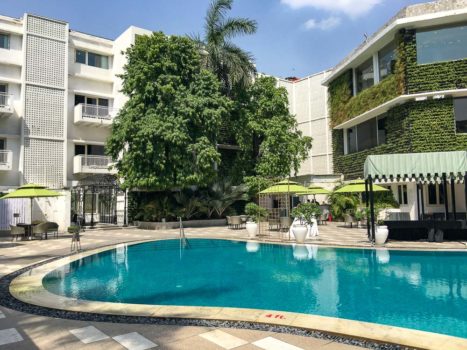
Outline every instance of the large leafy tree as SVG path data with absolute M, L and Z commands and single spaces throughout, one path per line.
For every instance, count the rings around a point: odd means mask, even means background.
M 233 0 L 213 0 L 209 8 L 205 18 L 205 31 L 203 39 L 195 38 L 202 50 L 207 55 L 205 61 L 206 66 L 215 74 L 222 83 L 223 92 L 230 96 L 235 87 L 244 87 L 249 84 L 256 71 L 251 54 L 243 50 L 232 42 L 232 39 L 240 35 L 251 34 L 255 33 L 257 29 L 257 23 L 253 20 L 245 18 L 226 18 L 226 14 L 232 7 Z
M 289 111 L 287 93 L 285 88 L 277 87 L 276 79 L 269 77 L 260 77 L 246 91 L 243 97 L 236 102 L 242 106 L 236 109 L 241 110 L 240 121 L 237 125 L 236 133 L 238 142 L 242 149 L 241 155 L 247 174 L 269 178 L 283 178 L 298 172 L 301 163 L 308 158 L 308 154 L 312 143 L 312 139 L 303 135 L 298 129 L 296 119 Z
M 221 160 L 216 147 L 217 135 L 223 117 L 227 114 L 231 104 L 230 100 L 221 94 L 220 84 L 212 73 L 202 68 L 199 50 L 196 44 L 187 37 L 167 36 L 159 32 L 151 35 L 138 37 L 135 44 L 126 51 L 127 60 L 122 77 L 123 83 L 122 90 L 129 98 L 113 123 L 111 135 L 107 143 L 107 153 L 117 160 L 116 168 L 126 187 L 137 188 L 164 189 L 207 184 L 215 175 L 215 164 Z

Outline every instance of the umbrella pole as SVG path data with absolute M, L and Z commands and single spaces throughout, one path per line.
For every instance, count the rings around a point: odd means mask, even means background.
M 370 224 L 370 218 L 368 214 L 369 198 L 368 183 L 369 179 L 365 180 L 365 200 L 366 210 L 367 232 L 367 236 L 370 241 L 371 241 Z
M 371 234 L 372 242 L 374 242 L 375 234 L 375 218 L 374 203 L 373 186 L 373 182 L 371 177 L 370 175 L 368 179 L 369 181 L 369 185 L 370 205 L 371 225 Z

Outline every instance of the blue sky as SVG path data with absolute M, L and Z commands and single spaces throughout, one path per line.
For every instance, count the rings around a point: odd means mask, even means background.
M 243 48 L 253 53 L 259 71 L 278 76 L 305 76 L 334 66 L 362 41 L 365 33 L 370 35 L 379 28 L 402 8 L 411 4 L 425 2 L 421 0 L 235 0 L 231 16 L 242 16 L 254 19 L 258 22 L 258 31 L 255 35 L 235 41 Z M 19 18 L 26 12 L 42 15 L 67 21 L 72 29 L 113 39 L 129 26 L 133 25 L 170 34 L 182 34 L 203 33 L 204 14 L 211 0 L 1 0 L 0 14 Z

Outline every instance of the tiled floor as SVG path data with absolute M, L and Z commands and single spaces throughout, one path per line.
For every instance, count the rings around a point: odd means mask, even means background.
M 64 349 L 68 350 L 79 349 L 123 349 L 140 350 L 153 348 L 173 350 L 184 349 L 239 349 L 296 350 L 300 349 L 333 350 L 351 350 L 357 347 L 320 339 L 268 332 L 239 329 L 212 329 L 204 327 L 192 327 L 85 322 L 36 316 L 0 307 L 0 349 Z M 70 236 L 62 236 L 61 238 L 41 241 L 29 241 L 11 242 L 7 240 L 0 240 L 0 277 L 31 264 L 54 257 L 70 253 Z M 85 250 L 107 245 L 125 242 L 163 238 L 178 238 L 178 230 L 151 231 L 131 229 L 119 229 L 103 231 L 89 230 L 82 235 L 82 248 Z M 339 224 L 332 223 L 325 226 L 320 226 L 320 236 L 309 243 L 317 244 L 359 246 L 371 247 L 366 238 L 366 230 L 339 227 Z M 246 230 L 232 230 L 222 227 L 197 229 L 186 229 L 186 237 L 247 238 Z M 432 249 L 436 248 L 457 249 L 466 249 L 466 244 L 461 242 L 449 243 L 404 242 L 390 242 L 387 247 Z M 274 231 L 271 237 L 262 238 L 262 240 L 278 241 Z

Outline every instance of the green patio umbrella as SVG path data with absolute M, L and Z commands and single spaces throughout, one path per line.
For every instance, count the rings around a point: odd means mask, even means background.
M 357 180 L 338 189 L 333 192 L 336 193 L 361 193 L 365 192 L 365 182 L 362 180 Z M 375 184 L 373 184 L 373 192 L 376 192 L 389 191 L 389 189 L 383 187 Z
M 295 182 L 288 180 L 283 180 L 264 190 L 259 193 L 264 194 L 271 194 L 290 193 L 295 194 L 300 192 L 306 192 L 307 188 Z
M 314 185 L 312 185 L 308 187 L 306 192 L 300 193 L 297 194 L 299 195 L 326 195 L 331 194 L 331 191 L 328 190 L 322 187 Z
M 9 193 L 2 197 L 0 197 L 1 200 L 5 199 L 16 198 L 30 198 L 31 203 L 30 207 L 31 213 L 31 224 L 33 220 L 32 214 L 33 208 L 33 199 L 40 197 L 57 197 L 62 195 L 55 191 L 47 189 L 46 186 L 39 185 L 35 184 L 28 184 L 19 187 L 18 189 L 10 193 Z

